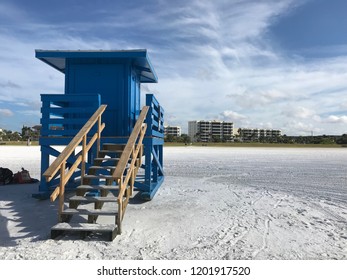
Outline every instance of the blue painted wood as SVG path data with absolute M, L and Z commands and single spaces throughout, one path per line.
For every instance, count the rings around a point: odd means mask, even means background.
M 41 107 L 42 116 L 41 121 L 42 127 L 40 141 L 42 156 L 41 173 L 48 169 L 49 156 L 56 155 L 56 150 L 50 148 L 55 145 L 61 146 L 68 144 L 84 124 L 101 104 L 106 104 L 107 108 L 103 115 L 102 119 L 106 126 L 102 134 L 101 144 L 106 143 L 126 144 L 141 110 L 140 93 L 140 84 L 157 82 L 157 77 L 148 57 L 146 50 L 116 51 L 62 51 L 36 50 L 36 57 L 65 74 L 65 87 L 64 94 L 41 94 L 42 108 Z M 147 94 L 145 104 L 151 107 L 146 120 L 148 126 L 144 142 L 145 162 L 144 166 L 145 172 L 144 181 L 140 182 L 141 189 L 148 197 L 152 198 L 163 180 L 164 111 L 153 94 Z M 42 182 L 39 191 L 48 191 L 50 186 Z M 90 155 L 89 162 L 93 159 Z M 91 150 L 95 153 L 95 147 Z
M 94 107 L 86 107 L 82 105 L 80 106 L 69 107 L 63 108 L 58 108 L 52 107 L 42 108 L 41 111 L 42 114 L 47 114 L 55 116 L 63 116 L 66 114 L 77 114 L 77 116 L 80 116 L 87 113 L 88 114 L 92 111 Z
M 159 103 L 156 99 L 153 94 L 146 94 L 146 106 L 149 106 L 149 111 L 146 117 L 146 122 L 147 126 L 146 135 L 143 142 L 145 147 L 144 151 L 145 157 L 145 162 L 144 166 L 145 170 L 145 175 L 143 181 L 136 182 L 136 186 L 141 192 L 144 199 L 148 200 L 152 199 L 157 191 L 164 180 L 163 159 L 163 153 L 164 135 L 161 128 L 159 124 L 164 122 L 164 117 Z M 158 116 L 162 117 L 158 121 Z
M 139 49 L 135 50 L 114 50 L 106 51 L 102 50 L 96 51 L 85 51 L 81 50 L 75 51 L 47 50 L 35 50 L 35 56 L 39 59 L 58 70 L 68 75 L 68 64 L 72 61 L 88 64 L 109 63 L 123 63 L 126 61 L 131 61 L 132 66 L 139 76 L 141 83 L 156 83 L 158 79 L 150 61 L 146 49 Z
M 45 145 L 41 145 L 41 168 L 43 167 L 45 171 L 49 166 L 49 156 L 57 157 L 60 155 L 60 151 L 50 146 Z M 40 192 L 44 192 L 48 190 L 53 190 L 52 187 L 54 187 L 59 183 L 58 174 L 56 174 L 53 180 L 50 181 L 49 184 L 45 181 L 45 178 L 41 176 L 41 180 L 40 184 L 39 189 Z M 77 170 L 69 181 L 67 188 L 70 188 L 77 185 L 74 181 L 75 179 L 76 178 L 80 176 L 80 172 L 81 171 Z M 71 167 L 74 163 L 75 161 L 75 157 L 79 155 L 79 152 L 78 154 L 70 156 L 67 160 L 67 168 Z M 90 163 L 86 162 L 86 167 L 90 166 Z
M 159 145 L 155 145 L 153 148 L 152 153 L 153 157 L 153 161 L 158 169 L 157 174 L 164 175 L 164 171 L 163 169 L 162 162 L 159 157 L 160 153 L 159 149 Z
M 61 125 L 67 124 L 71 124 L 71 120 L 62 118 L 45 118 L 47 119 L 42 119 L 41 122 L 42 125 L 54 125 L 63 124 Z M 77 125 L 82 126 L 87 122 L 89 118 L 74 118 L 74 124 Z
M 49 161 L 50 156 L 56 157 L 61 153 L 52 146 L 63 146 L 67 145 L 83 126 L 100 105 L 100 95 L 96 94 L 82 94 L 78 96 L 69 96 L 65 94 L 41 94 L 42 107 L 41 110 L 42 114 L 41 123 L 42 127 L 39 142 L 41 146 L 41 179 L 39 189 L 39 193 L 49 193 L 53 187 L 58 183 L 58 179 L 54 178 L 51 182 L 47 183 L 42 175 L 49 166 L 50 162 Z M 67 188 L 75 186 L 74 179 L 80 176 L 80 171 L 76 171 L 71 178 L 68 184 Z M 67 167 L 71 166 L 74 162 L 74 158 L 69 158 L 67 162 Z M 90 135 L 96 132 L 96 128 L 90 131 Z M 47 195 L 44 194 L 40 194 L 39 197 Z

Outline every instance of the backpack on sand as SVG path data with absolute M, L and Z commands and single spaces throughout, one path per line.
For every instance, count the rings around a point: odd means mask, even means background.
M 10 169 L 6 168 L 4 168 L 0 167 L 0 185 L 10 184 L 12 182 L 13 178 L 13 173 Z
M 14 173 L 13 182 L 16 183 L 22 184 L 26 183 L 30 183 L 33 182 L 32 178 L 30 176 L 29 172 L 23 168 L 22 167 L 22 171 L 20 171 L 15 174 Z

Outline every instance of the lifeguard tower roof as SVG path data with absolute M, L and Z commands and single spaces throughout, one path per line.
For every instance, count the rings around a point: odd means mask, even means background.
M 135 49 L 133 50 L 89 50 L 35 50 L 36 57 L 54 68 L 65 74 L 66 65 L 68 60 L 80 60 L 81 62 L 102 61 L 107 61 L 113 63 L 129 61 L 138 72 L 140 79 L 140 83 L 157 83 L 158 79 L 149 59 L 146 49 Z

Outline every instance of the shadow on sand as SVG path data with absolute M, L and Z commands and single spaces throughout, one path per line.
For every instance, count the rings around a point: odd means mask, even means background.
M 13 184 L 0 186 L 0 246 L 7 247 L 16 246 L 21 239 L 30 238 L 33 242 L 50 238 L 50 229 L 57 221 L 57 203 L 52 203 L 48 200 L 39 200 L 32 198 L 32 194 L 38 192 L 38 183 L 33 184 Z

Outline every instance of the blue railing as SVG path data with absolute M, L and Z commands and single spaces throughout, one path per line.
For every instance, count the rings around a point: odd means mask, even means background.
M 41 122 L 42 127 L 41 130 L 41 137 L 61 136 L 62 137 L 74 137 L 97 109 L 100 105 L 100 96 L 97 94 L 89 95 L 45 94 L 41 95 L 42 106 L 41 111 L 42 115 Z
M 148 128 L 147 126 L 146 136 L 164 138 L 164 111 L 163 107 L 161 107 L 158 101 L 154 96 L 153 94 L 146 94 L 146 106 L 150 106 L 149 111 L 147 115 L 146 121 Z
M 33 194 L 33 196 L 38 198 L 47 197 L 51 191 L 51 187 L 55 187 L 59 182 L 59 178 L 55 178 L 49 182 L 47 182 L 42 174 L 50 165 L 50 160 L 54 157 L 58 157 L 61 152 L 56 146 L 66 146 L 86 123 L 89 119 L 100 106 L 100 94 L 94 94 L 79 95 L 69 94 L 42 94 L 41 97 L 42 104 L 41 111 L 42 114 L 41 121 L 42 126 L 40 135 L 41 157 L 41 180 L 38 194 Z M 80 171 L 76 171 L 73 175 L 68 186 L 75 187 L 74 179 L 80 177 Z M 67 167 L 72 166 L 75 159 L 75 154 L 67 159 Z M 88 137 L 95 133 L 97 128 L 92 128 L 88 134 Z M 91 156 L 88 155 L 88 160 L 87 165 L 89 164 Z M 92 153 L 95 152 L 95 147 L 93 147 Z
M 160 105 L 158 101 L 153 94 L 146 94 L 146 106 L 149 106 L 149 110 L 147 114 L 146 121 L 147 127 L 145 139 L 143 140 L 144 145 L 145 163 L 143 167 L 145 170 L 144 180 L 135 183 L 137 188 L 142 192 L 141 197 L 147 200 L 152 199 L 164 180 L 163 157 L 164 131 L 164 109 Z

